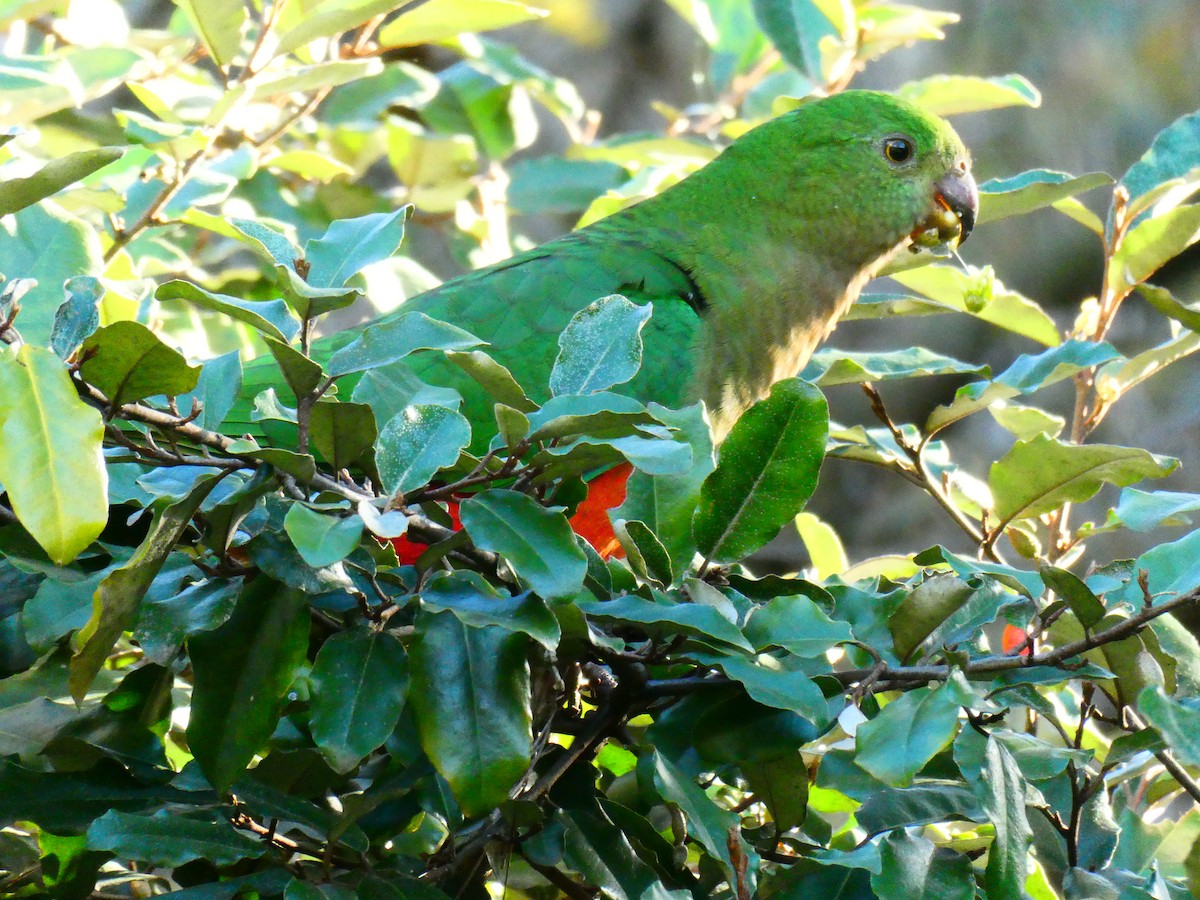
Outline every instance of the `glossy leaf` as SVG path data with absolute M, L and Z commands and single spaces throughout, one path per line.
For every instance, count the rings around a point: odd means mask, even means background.
M 379 33 L 382 46 L 411 46 L 453 38 L 467 28 L 474 32 L 493 30 L 536 19 L 546 15 L 545 11 L 515 0 L 429 0 L 429 2 L 404 11 Z
M 992 179 L 979 186 L 980 207 L 976 222 L 983 223 L 998 220 L 1016 215 L 1023 215 L 1050 206 L 1077 195 L 1112 183 L 1112 178 L 1104 173 L 1091 173 L 1080 176 L 1072 176 L 1064 172 L 1036 169 L 1003 179 Z
M 376 368 L 398 361 L 411 353 L 421 349 L 468 350 L 484 343 L 467 332 L 450 324 L 432 319 L 422 313 L 410 313 L 379 323 L 367 329 L 358 338 L 332 355 L 327 368 L 328 373 L 335 377 Z
M 573 316 L 559 338 L 559 353 L 550 376 L 550 390 L 555 395 L 590 394 L 629 381 L 640 369 L 642 354 L 641 331 L 653 312 L 652 305 L 637 306 L 617 293 L 597 300 Z
M 1026 442 L 1019 442 L 991 467 L 989 481 L 995 500 L 995 513 L 1003 526 L 1017 518 L 1030 518 L 1052 511 L 1067 502 L 1081 502 L 1094 496 L 1105 483 L 1125 486 L 1145 478 L 1164 477 L 1178 466 L 1177 460 L 1151 454 L 1144 450 L 1103 444 L 1074 445 L 1040 436 Z
M 199 308 L 221 313 L 246 324 L 263 334 L 285 343 L 294 339 L 300 330 L 300 324 L 283 300 L 252 301 L 208 291 L 182 280 L 171 280 L 159 286 L 154 293 L 159 301 L 183 300 Z
M 211 57 L 218 66 L 228 66 L 233 60 L 240 46 L 242 30 L 246 23 L 247 13 L 245 6 L 238 0 L 179 0 L 179 5 L 202 40 Z
M 501 804 L 526 767 L 532 744 L 529 673 L 525 657 L 526 637 L 497 627 L 470 628 L 449 612 L 419 615 L 410 649 L 411 671 L 410 700 L 423 749 L 448 783 L 465 815 L 480 815 Z
M 590 617 L 648 626 L 657 631 L 684 633 L 703 641 L 732 645 L 749 652 L 754 649 L 737 627 L 712 607 L 689 603 L 655 603 L 630 594 L 602 602 L 582 602 L 575 604 Z
M 939 75 L 902 85 L 896 92 L 899 96 L 939 116 L 947 116 L 1017 106 L 1037 108 L 1041 105 L 1041 94 L 1029 80 L 1018 74 L 988 77 L 953 75 Z
M 931 265 L 893 273 L 891 277 L 903 285 L 950 308 L 970 314 L 998 327 L 1026 336 L 1047 346 L 1054 346 L 1061 342 L 1058 326 L 1053 319 L 1032 300 L 1004 286 L 988 269 L 960 268 L 943 265 Z
M 274 729 L 287 691 L 306 655 L 309 629 L 309 610 L 301 594 L 261 576 L 245 586 L 232 616 L 219 629 L 190 636 L 187 646 L 195 677 L 191 716 L 187 732 L 189 746 L 209 782 L 220 792 L 228 789 L 262 748 Z
M 333 564 L 345 558 L 358 546 L 363 530 L 363 521 L 356 515 L 342 517 L 320 513 L 299 502 L 290 505 L 283 524 L 287 534 L 305 562 L 314 568 L 322 568 Z
M 820 656 L 837 644 L 854 639 L 848 623 L 833 620 L 808 597 L 799 595 L 777 597 L 754 609 L 746 623 L 745 635 L 758 650 L 779 646 L 799 656 L 808 657 Z
M 103 425 L 99 412 L 80 399 L 61 360 L 48 350 L 26 344 L 15 353 L 0 353 L 0 478 L 16 516 L 52 559 L 63 566 L 72 560 L 99 536 L 108 519 L 106 470 L 101 452 Z
M 561 628 L 553 613 L 540 598 L 528 593 L 511 596 L 501 594 L 475 572 L 457 572 L 438 575 L 430 580 L 422 594 L 422 607 L 434 612 L 447 610 L 453 613 L 466 625 L 477 628 L 493 625 L 512 631 L 524 633 L 550 650 L 556 648 L 561 635 Z
M 492 489 L 473 496 L 460 506 L 461 522 L 477 547 L 499 553 L 524 581 L 544 599 L 570 598 L 581 588 L 587 568 L 586 560 L 563 513 L 544 508 L 529 496 L 505 489 Z
M 881 900 L 972 900 L 975 896 L 971 860 L 965 855 L 936 847 L 933 842 L 922 836 L 896 830 L 884 840 L 881 849 L 881 871 L 870 880 L 872 888 Z
M 906 693 L 886 706 L 876 717 L 858 727 L 856 741 L 858 753 L 856 761 L 859 766 L 883 782 L 898 787 L 910 784 L 915 775 L 938 753 L 950 744 L 959 726 L 959 710 L 962 705 L 973 703 L 970 692 L 955 682 L 949 682 L 934 688 L 920 688 Z
M 316 658 L 311 675 L 313 695 L 310 725 L 315 742 L 335 770 L 346 773 L 383 743 L 395 727 L 408 694 L 408 657 L 399 639 L 392 634 L 361 626 L 334 635 L 323 645 Z
M 205 821 L 163 812 L 150 816 L 111 810 L 94 821 L 87 831 L 88 846 L 156 866 L 179 866 L 195 860 L 205 860 L 216 866 L 230 865 L 243 859 L 262 857 L 267 851 L 266 844 L 235 828 L 227 821 L 217 819 Z
M 312 407 L 309 424 L 311 441 L 316 450 L 330 465 L 334 471 L 340 471 L 358 462 L 377 441 L 377 428 L 374 413 L 369 405 L 357 403 L 345 403 L 323 400 Z
M 985 876 L 988 896 L 1007 898 L 1020 898 L 1024 896 L 1024 886 L 1028 870 L 1028 853 L 1033 838 L 1025 807 L 1026 785 L 1010 753 L 1000 742 L 992 738 L 987 743 L 984 769 L 985 775 L 977 790 L 982 804 L 995 828 L 995 837 L 989 850 Z
M 623 503 L 611 512 L 611 517 L 642 521 L 652 531 L 667 553 L 674 572 L 681 573 L 690 566 L 696 553 L 696 543 L 692 533 L 691 522 L 698 503 L 702 484 L 715 466 L 711 431 L 700 407 L 695 405 L 677 413 L 651 403 L 650 413 L 678 431 L 691 447 L 691 464 L 687 470 L 676 474 L 651 475 L 636 468 L 626 483 L 626 497 Z
M 310 240 L 304 247 L 305 260 L 310 267 L 305 280 L 317 288 L 338 288 L 368 265 L 390 257 L 403 241 L 405 221 L 412 210 L 412 206 L 404 206 L 390 213 L 373 213 L 359 218 L 339 220 L 332 223 L 321 238 Z
M 710 562 L 736 561 L 764 546 L 798 513 L 815 488 L 824 450 L 828 426 L 826 401 L 818 389 L 796 378 L 776 383 L 769 398 L 753 406 L 739 420 L 723 444 L 717 468 L 705 479 L 693 524 L 698 549 Z
M 80 372 L 84 379 L 99 389 L 114 406 L 137 401 L 155 395 L 177 396 L 195 389 L 201 368 L 189 365 L 181 354 L 164 343 L 145 326 L 133 321 L 119 321 L 101 328 L 86 339 L 81 349 L 84 359 Z
M 157 511 L 149 531 L 129 561 L 101 580 L 94 595 L 92 616 L 75 637 L 76 652 L 71 661 L 69 681 L 72 695 L 80 702 L 123 632 L 132 627 L 144 595 L 172 552 L 191 519 L 215 485 L 217 476 L 210 475 L 200 479 L 184 498 Z
M 35 173 L 25 177 L 6 179 L 0 186 L 0 215 L 9 215 L 50 196 L 116 161 L 124 155 L 126 149 L 115 147 L 101 147 L 76 152 L 51 160 Z
M 802 373 L 803 378 L 823 387 L 844 384 L 885 381 L 934 375 L 957 374 L 978 374 L 987 368 L 963 362 L 919 347 L 902 350 L 877 353 L 855 353 L 831 349 L 817 350 Z
M 1200 204 L 1174 208 L 1154 217 L 1143 220 L 1126 233 L 1117 250 L 1110 259 L 1106 275 L 1106 283 L 1111 291 L 1122 293 L 1139 284 L 1200 239 Z
M 68 280 L 64 286 L 66 298 L 56 311 L 49 341 L 50 348 L 62 359 L 68 359 L 86 338 L 96 330 L 100 322 L 98 304 L 106 293 L 96 278 L 89 276 L 78 276 Z
M 385 489 L 391 494 L 404 493 L 423 486 L 442 468 L 452 465 L 471 441 L 471 428 L 466 418 L 456 411 L 441 406 L 411 405 L 391 419 L 380 431 L 376 444 L 376 461 Z

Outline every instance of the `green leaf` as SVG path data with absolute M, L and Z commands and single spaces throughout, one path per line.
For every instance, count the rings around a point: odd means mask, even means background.
M 539 597 L 527 592 L 513 597 L 501 594 L 477 573 L 466 571 L 453 573 L 443 573 L 433 577 L 422 592 L 422 607 L 433 612 L 447 610 L 455 614 L 465 625 L 478 628 L 494 625 L 510 631 L 524 633 L 552 651 L 556 648 L 561 636 L 561 628 L 554 614 Z
M 108 520 L 107 475 L 102 454 L 103 424 L 99 411 L 81 401 L 62 361 L 50 351 L 26 344 L 15 353 L 0 351 L 0 480 L 18 519 L 57 565 L 66 565 L 100 535 Z
M 288 10 L 290 17 L 284 15 L 283 20 L 287 25 L 278 30 L 278 45 L 275 52 L 280 55 L 288 53 L 314 40 L 344 33 L 365 23 L 374 17 L 392 12 L 397 6 L 397 0 L 343 0 L 343 2 L 324 4 L 315 9 L 299 8 Z
M 888 620 L 888 625 L 893 637 L 893 648 L 899 660 L 907 660 L 938 627 L 966 604 L 977 588 L 962 579 L 946 573 L 925 578 L 916 588 L 912 590 Z
M 262 576 L 246 584 L 232 616 L 219 629 L 190 636 L 187 646 L 195 678 L 190 721 L 187 730 L 188 745 L 208 780 L 219 793 L 227 790 L 266 743 L 275 728 L 286 692 L 307 656 L 310 617 L 304 595 Z
M 357 287 L 336 287 L 324 288 L 311 285 L 289 265 L 275 265 L 276 283 L 287 304 L 301 319 L 311 319 L 353 305 L 363 296 Z
M 1106 613 L 1105 606 L 1079 577 L 1067 570 L 1048 565 L 1043 565 L 1038 568 L 1043 582 L 1062 599 L 1067 601 L 1075 615 L 1083 626 L 1090 629 L 1099 623 Z
M 753 609 L 744 628 L 744 633 L 758 651 L 778 646 L 804 658 L 818 658 L 835 645 L 855 639 L 847 622 L 834 621 L 808 597 L 799 595 L 777 597 Z
M 908 692 L 890 703 L 874 718 L 860 725 L 856 733 L 857 765 L 886 784 L 901 787 L 911 784 L 914 777 L 933 757 L 949 745 L 958 729 L 960 707 L 974 698 L 968 689 L 956 682 L 949 682 L 934 688 L 919 688 Z
M 930 779 L 908 788 L 887 788 L 872 779 L 862 805 L 855 815 L 860 826 L 872 835 L 896 828 L 941 823 L 953 818 L 982 822 L 985 818 L 973 793 L 959 780 L 955 782 Z
M 97 229 L 50 204 L 38 204 L 24 209 L 7 219 L 0 247 L 0 272 L 12 279 L 26 280 L 22 286 L 28 291 L 22 299 L 22 311 L 17 325 L 27 343 L 47 344 L 55 312 L 63 299 L 62 286 L 65 281 L 82 273 L 105 271 Z
M 201 406 L 200 414 L 195 421 L 198 427 L 210 430 L 218 430 L 239 396 L 242 384 L 243 374 L 239 351 L 232 350 L 225 354 L 208 359 L 202 365 L 201 371 L 195 390 L 177 397 L 178 408 L 186 414 L 190 412 L 193 399 L 198 400 Z
M 918 347 L 896 351 L 874 352 L 848 352 L 830 348 L 817 351 L 801 374 L 804 379 L 824 387 L 843 384 L 883 381 L 944 374 L 976 374 L 987 371 L 987 367 L 967 363 Z
M 881 848 L 881 871 L 871 877 L 871 887 L 881 900 L 972 900 L 975 896 L 975 881 L 970 858 L 952 850 L 936 847 L 933 842 L 920 835 L 897 830 L 884 839 Z
M 1157 729 L 1175 755 L 1186 765 L 1200 765 L 1200 711 L 1190 706 L 1185 706 L 1167 696 L 1160 685 L 1152 685 L 1144 689 L 1137 697 L 1137 706 L 1150 725 Z
M 699 404 L 676 412 L 652 403 L 650 411 L 653 416 L 676 430 L 678 435 L 687 441 L 692 450 L 691 466 L 685 471 L 677 474 L 650 475 L 636 468 L 626 483 L 626 497 L 623 503 L 610 513 L 611 518 L 642 521 L 652 530 L 667 552 L 674 572 L 682 574 L 692 563 L 697 550 L 691 526 L 703 482 L 715 467 L 711 431 Z
M 1097 374 L 1095 379 L 1099 392 L 1110 397 L 1117 397 L 1127 392 L 1133 387 L 1156 375 L 1168 366 L 1200 350 L 1200 334 L 1189 331 L 1184 332 L 1127 359 L 1119 358 L 1103 366 Z
M 433 405 L 411 405 L 392 418 L 381 430 L 376 445 L 376 463 L 385 489 L 392 495 L 411 491 L 425 485 L 441 469 L 454 464 L 463 450 L 471 443 L 471 427 L 466 418 L 455 410 Z
M 652 305 L 637 306 L 619 294 L 612 294 L 595 301 L 574 315 L 560 336 L 558 343 L 560 350 L 550 376 L 550 390 L 555 396 L 594 393 L 628 381 L 636 374 L 641 365 L 642 347 L 641 331 L 653 312 Z
M 464 625 L 453 613 L 444 613 L 419 613 L 410 650 L 412 680 L 409 696 L 421 744 L 432 763 L 449 784 L 460 807 L 468 817 L 486 813 L 504 801 L 515 782 L 525 773 L 532 747 L 529 670 L 526 661 L 526 637 L 498 627 L 472 628 Z
M 839 5 L 822 3 L 814 0 L 789 0 L 783 3 L 772 0 L 753 0 L 753 11 L 760 28 L 771 40 L 786 62 L 799 71 L 807 73 L 815 82 L 825 82 L 821 43 L 824 38 L 840 41 L 844 36 L 847 23 L 844 19 L 836 23 L 828 16 L 835 11 L 840 12 Z
M 1036 168 L 1004 179 L 992 179 L 979 186 L 980 208 L 976 223 L 990 222 L 1017 215 L 1023 215 L 1050 206 L 1077 195 L 1112 183 L 1112 178 L 1103 172 L 1091 173 L 1080 176 L 1072 176 L 1067 173 Z
M 93 613 L 86 626 L 77 633 L 75 640 L 77 650 L 70 663 L 69 687 L 77 702 L 81 701 L 123 632 L 131 628 L 136 619 L 144 595 L 172 552 L 191 519 L 217 482 L 219 474 L 200 478 L 184 498 L 157 511 L 148 533 L 130 560 L 100 581 L 93 599 Z
M 133 321 L 119 321 L 99 329 L 84 341 L 81 351 L 85 359 L 79 371 L 83 378 L 101 391 L 114 407 L 156 395 L 176 396 L 195 389 L 201 368 L 189 365 L 179 352 L 169 347 L 144 325 Z
M 380 74 L 384 68 L 381 60 L 370 58 L 360 59 L 341 59 L 309 65 L 295 66 L 265 71 L 253 80 L 250 97 L 259 100 L 295 93 L 314 93 L 322 89 L 335 87 Z M 274 165 L 276 160 L 272 159 L 269 164 Z
M 523 580 L 529 583 L 536 593 L 546 599 L 569 598 L 581 590 L 587 567 L 586 557 L 577 544 L 568 522 L 562 513 L 544 508 L 528 495 L 502 489 L 492 489 L 473 496 L 461 504 L 460 513 L 462 524 L 477 547 L 499 553 Z
M 579 602 L 575 603 L 588 617 L 647 626 L 661 634 L 684 633 L 708 643 L 716 642 L 730 645 L 749 652 L 754 649 L 740 630 L 714 607 L 691 603 L 657 603 L 632 594 L 626 594 L 611 600 Z
M 1025 395 L 1068 378 L 1085 369 L 1122 358 L 1111 344 L 1070 340 L 1037 354 L 1022 354 L 1003 372 L 990 381 L 973 382 L 958 389 L 952 402 L 935 408 L 926 421 L 926 430 L 933 433 L 980 410 L 1018 396 Z
M 1185 526 L 1194 523 L 1188 513 L 1200 511 L 1200 494 L 1159 491 L 1148 492 L 1126 487 L 1122 492 L 1116 506 L 1109 515 L 1124 527 L 1141 532 L 1148 531 L 1163 525 Z
M 282 266 L 295 270 L 295 263 L 303 257 L 301 249 L 286 235 L 256 220 L 231 217 L 227 221 L 235 230 L 234 234 L 244 238 L 260 257 L 273 266 Z
M 485 342 L 454 326 L 431 318 L 422 313 L 407 313 L 396 318 L 370 326 L 355 340 L 334 354 L 327 367 L 329 374 L 336 377 L 380 367 L 398 361 L 413 352 L 423 349 L 446 350 L 469 350 Z
M 455 364 L 478 383 L 496 401 L 522 413 L 529 413 L 538 409 L 537 404 L 530 400 L 509 370 L 497 362 L 489 355 L 482 351 L 469 351 L 465 352 L 447 351 L 446 356 L 447 360 Z
M 940 116 L 947 116 L 1017 106 L 1037 108 L 1041 105 L 1041 94 L 1028 79 L 1018 74 L 988 77 L 953 75 L 938 75 L 902 85 L 896 92 L 898 96 Z
M 174 0 L 182 10 L 193 28 L 200 37 L 214 62 L 223 69 L 232 62 L 240 47 L 242 30 L 246 23 L 247 13 L 245 5 L 241 0 Z
M 1175 258 L 1200 238 L 1200 203 L 1175 208 L 1153 217 L 1142 220 L 1126 233 L 1118 248 L 1109 261 L 1106 271 L 1106 287 L 1119 296 L 1142 282 L 1167 262 Z
M 929 265 L 890 274 L 892 278 L 904 286 L 957 311 L 965 312 L 991 324 L 1030 338 L 1047 346 L 1056 346 L 1062 339 L 1054 320 L 1032 300 L 1005 287 L 987 266 L 980 270 L 967 265 L 966 270 L 945 265 Z
M 1025 801 L 1027 786 L 1012 756 L 1000 741 L 993 737 L 988 739 L 985 755 L 984 776 L 977 786 L 977 793 L 986 812 L 995 829 L 995 836 L 988 853 L 985 878 L 985 889 L 989 897 L 1020 899 L 1025 896 L 1024 887 L 1028 871 L 1028 854 L 1033 837 L 1027 816 Z
M 1131 201 L 1135 201 L 1164 184 L 1187 176 L 1200 166 L 1200 111 L 1180 117 L 1158 134 L 1145 154 L 1128 169 L 1120 181 L 1120 185 L 1126 189 Z
M 26 208 L 101 169 L 122 157 L 126 149 L 117 147 L 103 147 L 79 151 L 50 161 L 31 176 L 7 179 L 0 186 L 0 215 L 7 215 Z
M 765 545 L 799 512 L 815 488 L 828 430 L 827 405 L 819 389 L 796 378 L 775 383 L 767 400 L 760 401 L 743 414 L 723 443 L 717 467 L 704 481 L 693 524 L 698 549 L 709 561 L 721 563 L 739 560 Z
M 655 751 L 644 757 L 651 772 L 654 787 L 663 799 L 678 806 L 686 818 L 689 835 L 698 841 L 715 861 L 721 864 L 727 876 L 732 876 L 734 869 L 730 853 L 730 841 L 739 834 L 739 820 L 735 813 L 717 806 L 693 780 L 660 753 Z M 754 855 L 751 849 L 742 844 L 741 850 L 753 859 Z
M 306 563 L 314 568 L 322 568 L 340 561 L 350 554 L 358 546 L 363 530 L 363 522 L 356 514 L 346 517 L 324 514 L 312 509 L 302 503 L 296 502 L 291 504 L 284 519 L 284 528 L 292 542 Z
M 457 410 L 462 406 L 462 396 L 455 390 L 429 385 L 417 378 L 405 363 L 399 362 L 367 371 L 355 387 L 351 395 L 353 401 L 371 406 L 377 426 L 381 428 L 410 405 L 435 405 Z
M 221 313 L 246 324 L 263 334 L 286 344 L 295 338 L 300 329 L 300 324 L 283 300 L 253 301 L 211 292 L 181 280 L 171 280 L 159 286 L 155 292 L 155 298 L 161 302 L 176 300 L 184 300 L 200 308 Z
M 1179 322 L 1185 327 L 1192 331 L 1200 331 L 1200 311 L 1179 301 L 1169 290 L 1147 283 L 1137 285 L 1137 291 L 1152 307 L 1165 316 Z
M 1032 518 L 1054 510 L 1068 502 L 1082 502 L 1093 497 L 1106 482 L 1123 487 L 1145 478 L 1166 476 L 1178 466 L 1177 460 L 1152 454 L 1142 449 L 1099 444 L 1075 445 L 1039 436 L 1029 441 L 1018 442 L 990 468 L 989 482 L 995 501 L 995 513 L 1001 527 L 1016 519 Z
M 392 256 L 403 240 L 405 223 L 412 210 L 412 205 L 405 205 L 390 213 L 372 213 L 358 218 L 337 220 L 331 223 L 322 237 L 308 241 L 304 249 L 305 260 L 310 266 L 306 279 L 309 284 L 318 288 L 339 288 L 366 266 Z
M 379 32 L 379 43 L 385 47 L 412 46 L 440 41 L 455 37 L 464 31 L 479 32 L 502 28 L 543 17 L 548 12 L 513 0 L 429 0 L 424 4 L 406 9 Z
M 697 662 L 718 667 L 731 679 L 740 683 L 752 699 L 761 704 L 795 712 L 822 729 L 828 724 L 830 717 L 830 705 L 819 686 L 805 672 L 786 668 L 781 661 L 770 655 L 760 655 L 755 662 L 744 656 L 693 653 Z
M 313 393 L 322 380 L 323 374 L 321 366 L 296 348 L 274 338 L 266 337 L 264 341 L 279 367 L 287 384 L 297 401 Z
M 408 659 L 402 644 L 395 635 L 365 626 L 359 626 L 333 635 L 318 652 L 311 674 L 312 698 L 310 726 L 314 740 L 325 758 L 337 772 L 349 772 L 366 756 L 380 746 L 396 726 L 409 690 Z
M 165 811 L 152 815 L 141 815 L 111 810 L 92 823 L 87 832 L 87 845 L 92 849 L 108 851 L 119 856 L 156 866 L 175 867 L 197 860 L 205 860 L 214 866 L 229 866 L 243 859 L 262 857 L 269 847 L 266 843 L 236 829 L 226 820 L 198 820 Z
M 822 581 L 839 574 L 849 568 L 849 561 L 841 540 L 835 529 L 828 523 L 822 520 L 813 513 L 801 512 L 794 519 L 797 531 L 809 557 L 816 579 Z
M 637 574 L 643 579 L 652 581 L 663 587 L 669 586 L 674 580 L 670 557 L 661 543 L 645 523 L 635 520 L 614 519 L 613 524 L 614 532 L 626 554 L 626 559 Z
M 154 596 L 157 592 L 151 588 L 141 606 L 133 635 L 148 659 L 161 665 L 169 665 L 189 635 L 219 627 L 234 611 L 240 583 L 233 580 L 212 580 L 195 583 L 177 593 L 173 592 L 168 596 Z
M 376 443 L 377 429 L 374 411 L 368 404 L 339 402 L 324 398 L 312 407 L 309 424 L 311 443 L 336 472 L 357 462 Z

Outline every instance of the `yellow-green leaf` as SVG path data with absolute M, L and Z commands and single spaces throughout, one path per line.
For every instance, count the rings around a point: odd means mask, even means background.
M 379 32 L 379 43 L 385 47 L 417 45 L 452 38 L 465 31 L 476 32 L 488 31 L 543 17 L 547 12 L 513 0 L 430 0 L 404 13 Z
M 107 521 L 107 476 L 102 455 L 103 422 L 98 411 L 81 401 L 61 360 L 47 349 L 25 345 L 15 353 L 0 354 L 0 477 L 18 519 L 56 563 L 63 565 L 71 561 L 99 535 Z

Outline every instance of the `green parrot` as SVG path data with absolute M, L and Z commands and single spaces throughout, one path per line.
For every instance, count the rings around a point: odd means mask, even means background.
M 766 396 L 773 382 L 795 375 L 873 275 L 903 247 L 963 241 L 972 228 L 978 203 L 968 153 L 950 125 L 891 95 L 871 91 L 849 91 L 809 102 L 746 133 L 709 164 L 666 191 L 556 240 L 451 281 L 410 299 L 385 318 L 316 341 L 311 352 L 321 362 L 373 325 L 415 311 L 455 324 L 489 343 L 488 350 L 538 402 L 546 400 L 559 334 L 577 312 L 600 297 L 616 293 L 655 309 L 643 332 L 644 354 L 641 371 L 618 391 L 673 407 L 704 400 L 717 441 L 749 405 Z M 404 362 L 422 380 L 456 389 L 464 396 L 464 411 L 484 445 L 494 432 L 493 401 L 463 371 L 433 353 L 410 355 Z M 248 364 L 243 395 L 248 398 L 282 381 L 270 358 Z M 225 429 L 250 425 L 232 416 Z
M 453 280 L 409 300 L 388 317 L 315 341 L 313 355 L 321 362 L 372 325 L 415 310 L 456 325 L 489 343 L 488 353 L 509 369 L 535 402 L 546 400 L 559 334 L 577 312 L 602 296 L 619 293 L 654 310 L 643 331 L 644 356 L 639 374 L 617 391 L 675 408 L 702 399 L 709 412 L 714 439 L 720 442 L 743 411 L 768 394 L 774 382 L 796 375 L 867 281 L 903 248 L 961 242 L 971 232 L 978 198 L 967 151 L 947 122 L 893 96 L 872 91 L 849 91 L 806 103 L 747 132 L 704 168 L 658 195 L 524 253 Z M 473 447 L 486 446 L 495 431 L 492 401 L 471 377 L 437 353 L 412 354 L 402 363 L 423 381 L 456 389 L 464 398 L 462 411 L 474 427 Z M 249 398 L 282 380 L 270 359 L 248 365 L 243 396 Z M 247 401 L 222 430 L 250 428 Z

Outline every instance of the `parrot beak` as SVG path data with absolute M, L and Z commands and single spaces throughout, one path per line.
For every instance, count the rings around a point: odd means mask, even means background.
M 976 184 L 965 162 L 961 160 L 954 169 L 935 184 L 935 200 L 956 217 L 958 221 L 956 230 L 958 234 L 942 235 L 945 241 L 957 236 L 959 245 L 966 240 L 974 227 L 978 210 L 978 193 Z
M 978 191 L 974 180 L 965 161 L 959 161 L 953 170 L 935 182 L 933 198 L 934 208 L 932 212 L 911 235 L 911 248 L 913 252 L 945 246 L 955 241 L 959 245 L 967 239 L 975 224 L 978 208 Z

